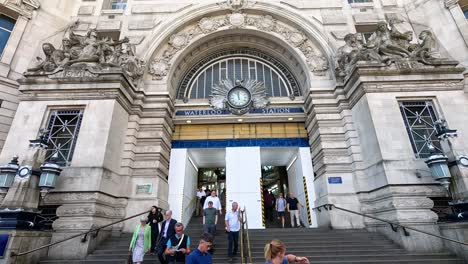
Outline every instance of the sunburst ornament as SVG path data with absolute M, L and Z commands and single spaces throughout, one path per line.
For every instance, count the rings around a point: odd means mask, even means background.
M 220 80 L 220 83 L 216 84 L 212 87 L 212 92 L 210 100 L 210 104 L 214 109 L 221 110 L 227 109 L 232 113 L 238 115 L 242 115 L 248 112 L 253 108 L 258 109 L 266 108 L 269 103 L 266 93 L 266 89 L 263 83 L 256 80 L 249 79 L 245 80 L 236 80 L 235 82 L 229 79 Z

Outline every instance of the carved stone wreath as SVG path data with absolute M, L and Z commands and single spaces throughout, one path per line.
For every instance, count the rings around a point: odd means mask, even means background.
M 305 57 L 311 72 L 318 76 L 324 75 L 329 68 L 329 64 L 327 59 L 314 43 L 305 33 L 294 28 L 276 19 L 269 15 L 257 15 L 241 13 L 238 9 L 233 12 L 224 16 L 208 17 L 202 18 L 197 24 L 186 29 L 171 36 L 166 49 L 151 62 L 149 72 L 155 80 L 161 80 L 166 76 L 170 67 L 170 62 L 178 52 L 190 44 L 193 39 L 201 35 L 206 35 L 222 29 L 231 28 L 245 28 L 254 29 L 277 34 L 293 46 L 300 50 Z

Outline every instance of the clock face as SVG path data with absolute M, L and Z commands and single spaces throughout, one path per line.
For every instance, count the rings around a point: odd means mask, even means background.
M 250 102 L 251 100 L 251 96 L 250 91 L 243 87 L 233 87 L 228 93 L 227 99 L 229 104 L 233 107 L 237 108 L 241 108 L 247 106 Z
M 30 169 L 27 167 L 23 167 L 18 170 L 18 175 L 23 178 L 24 177 L 28 176 L 30 173 Z

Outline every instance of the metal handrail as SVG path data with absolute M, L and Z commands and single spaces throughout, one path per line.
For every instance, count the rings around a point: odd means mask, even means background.
M 83 239 L 82 237 L 82 242 L 85 242 L 88 234 L 94 232 L 98 233 L 101 229 L 117 224 L 136 217 L 145 214 L 147 214 L 151 211 L 144 211 L 144 212 L 137 214 L 131 216 L 114 222 L 85 232 L 57 241 L 28 251 L 17 253 L 13 252 L 12 251 L 10 256 L 12 257 L 16 257 L 25 255 L 56 245 L 64 242 L 84 235 Z
M 394 232 L 397 232 L 399 226 L 403 231 L 406 237 L 410 235 L 407 230 L 411 230 L 431 236 L 463 245 L 468 246 L 468 243 L 456 240 L 446 237 L 435 234 L 430 233 L 416 228 L 403 225 L 373 216 L 362 213 L 361 213 L 344 208 L 339 207 L 333 204 L 326 204 L 319 206 L 312 209 L 312 210 L 316 210 L 320 212 L 322 208 L 328 211 L 333 209 L 333 207 L 339 210 L 369 218 L 383 222 L 389 224 Z
M 248 227 L 247 215 L 245 206 L 244 205 L 244 210 L 241 210 L 241 228 L 240 232 L 241 240 L 241 263 L 252 263 L 251 249 L 250 244 L 250 240 L 249 236 Z
M 250 244 L 249 230 L 248 225 L 247 214 L 245 206 L 244 207 L 244 211 L 246 230 L 247 249 L 247 253 L 248 263 L 252 263 L 251 247 Z
M 241 251 L 241 264 L 245 263 L 244 262 L 244 230 L 244 226 L 243 217 L 244 211 L 241 210 L 241 223 L 240 234 L 241 248 L 240 253 Z

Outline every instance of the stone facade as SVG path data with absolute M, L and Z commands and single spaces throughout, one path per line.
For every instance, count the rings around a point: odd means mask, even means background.
M 98 0 L 74 1 L 5 1 L 4 8 L 17 15 L 16 25 L 0 60 L 0 162 L 7 163 L 13 155 L 26 153 L 29 139 L 36 138 L 39 129 L 46 127 L 50 112 L 55 109 L 82 109 L 83 117 L 72 160 L 63 170 L 55 189 L 41 202 L 45 205 L 59 205 L 51 242 L 148 210 L 152 204 L 169 209 L 171 152 L 177 126 L 243 123 L 283 123 L 293 120 L 305 128 L 311 153 L 314 175 L 308 175 L 308 187 L 315 190 L 313 205 L 318 206 L 327 203 L 451 237 L 464 226 L 438 228 L 431 198 L 448 196 L 444 188 L 434 181 L 422 159 L 415 157 L 398 104 L 402 101 L 431 100 L 435 106 L 437 114 L 458 130 L 458 138 L 453 147 L 457 154 L 467 154 L 468 114 L 464 67 L 468 66 L 468 24 L 456 1 L 421 0 L 415 1 L 375 0 L 369 3 L 349 3 L 343 0 L 298 1 L 294 0 L 236 0 L 202 1 L 128 0 L 125 9 L 106 9 L 108 1 Z M 271 98 L 269 107 L 300 107 L 303 112 L 268 115 L 205 115 L 189 116 L 177 115 L 178 110 L 210 110 L 210 99 L 190 99 L 187 92 L 178 90 L 184 79 L 197 63 L 216 53 L 246 47 L 264 52 L 284 65 L 293 75 L 299 87 L 296 95 Z M 382 223 L 336 210 L 317 212 L 317 227 L 364 228 L 383 233 L 407 249 L 414 251 L 440 251 L 447 247 L 460 252 L 449 243 L 412 232 L 408 238 L 401 230 L 394 231 Z M 82 258 L 107 236 L 133 230 L 135 219 L 105 230 L 83 242 L 78 238 L 56 246 L 48 255 L 53 259 Z M 382 41 L 376 52 L 381 60 L 373 57 L 371 41 L 365 34 L 377 31 L 379 25 L 391 35 L 410 32 L 405 53 L 385 59 L 388 43 Z M 461 201 L 467 198 L 467 171 L 451 169 L 457 186 L 453 191 Z M 109 56 L 96 56 L 98 49 L 90 56 L 83 51 L 87 48 L 106 44 Z M 62 47 L 62 40 L 74 36 L 82 41 L 69 48 Z M 345 49 L 351 32 L 361 47 Z M 137 192 L 137 185 L 152 185 L 150 192 Z M 430 47 L 425 47 L 421 32 L 431 36 Z M 331 177 L 341 177 L 342 184 L 330 184 Z M 45 42 L 58 52 L 46 54 Z M 364 53 L 359 60 L 352 51 Z M 94 36 L 96 45 L 86 42 Z M 258 134 L 249 130 L 246 137 Z

